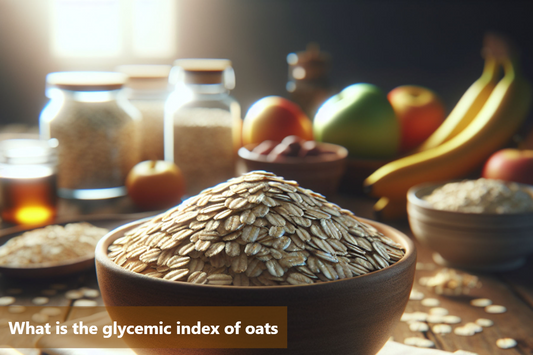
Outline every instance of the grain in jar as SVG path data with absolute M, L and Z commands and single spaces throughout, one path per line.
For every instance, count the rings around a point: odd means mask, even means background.
M 140 124 L 140 139 L 141 145 L 140 150 L 141 160 L 164 160 L 164 112 L 165 102 L 168 97 L 169 91 L 168 78 L 171 66 L 167 65 L 120 65 L 116 70 L 129 76 L 125 86 L 125 91 L 130 102 L 134 106 L 141 112 L 142 118 Z
M 40 133 L 43 138 L 55 138 L 59 141 L 58 154 L 58 192 L 61 197 L 83 199 L 95 199 L 116 197 L 126 194 L 124 185 L 127 174 L 135 164 L 139 162 L 139 123 L 142 116 L 137 109 L 130 104 L 122 90 L 126 78 L 125 74 L 110 72 L 60 72 L 47 75 L 47 94 L 51 100 L 40 115 Z
M 240 106 L 229 94 L 229 90 L 234 87 L 234 74 L 229 60 L 219 59 L 182 59 L 175 62 L 170 77 L 171 82 L 175 83 L 175 90 L 169 97 L 165 111 L 165 160 L 173 161 L 179 166 L 185 177 L 188 194 L 196 194 L 206 188 L 217 184 L 234 176 L 235 172 L 236 151 L 240 145 Z

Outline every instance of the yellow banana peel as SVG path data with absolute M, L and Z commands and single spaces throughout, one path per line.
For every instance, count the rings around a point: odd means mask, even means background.
M 466 128 L 478 114 L 484 106 L 497 83 L 500 66 L 497 60 L 492 55 L 487 55 L 485 59 L 484 69 L 481 77 L 472 84 L 463 95 L 454 108 L 445 120 L 439 127 L 416 151 L 418 152 L 427 150 L 438 146 L 454 137 Z

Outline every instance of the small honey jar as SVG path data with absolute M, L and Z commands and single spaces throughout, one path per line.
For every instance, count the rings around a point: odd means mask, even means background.
M 0 186 L 1 216 L 4 222 L 22 225 L 40 225 L 51 222 L 55 218 L 57 210 L 57 180 L 56 176 L 57 158 L 56 148 L 58 140 L 16 139 L 11 139 L 0 142 Z

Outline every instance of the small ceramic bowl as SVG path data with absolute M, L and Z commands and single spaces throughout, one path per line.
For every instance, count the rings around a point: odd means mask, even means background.
M 240 148 L 238 153 L 243 164 L 240 168 L 240 173 L 256 170 L 263 170 L 271 172 L 288 180 L 293 180 L 298 181 L 299 185 L 305 188 L 318 192 L 327 196 L 337 191 L 340 180 L 345 170 L 345 163 L 348 152 L 344 147 L 338 145 L 326 143 L 319 143 L 320 147 L 325 150 L 333 152 L 332 154 L 327 154 L 302 158 L 290 157 L 286 157 L 283 161 L 277 162 L 273 162 L 267 161 L 266 156 L 259 155 L 251 153 L 256 145 L 250 145 Z
M 526 256 L 533 253 L 533 213 L 499 214 L 490 214 L 470 213 L 440 210 L 434 208 L 422 198 L 430 194 L 445 183 L 417 185 L 409 190 L 407 210 L 409 222 L 413 233 L 417 240 L 435 251 L 434 260 L 441 265 L 476 270 L 497 271 L 515 269 L 524 264 Z
M 195 284 L 158 279 L 129 271 L 113 263 L 107 256 L 108 246 L 127 231 L 139 225 L 142 221 L 126 225 L 112 231 L 103 238 L 96 247 L 96 266 L 99 284 L 105 306 L 286 306 L 288 315 L 288 349 L 136 349 L 137 354 L 196 354 L 291 354 L 359 354 L 372 355 L 377 353 L 388 339 L 393 329 L 399 321 L 407 303 L 414 278 L 416 259 L 416 250 L 410 238 L 391 227 L 375 222 L 361 219 L 402 245 L 406 251 L 405 256 L 398 262 L 386 268 L 357 277 L 312 285 L 257 287 L 219 286 Z M 120 324 L 122 319 L 114 319 Z

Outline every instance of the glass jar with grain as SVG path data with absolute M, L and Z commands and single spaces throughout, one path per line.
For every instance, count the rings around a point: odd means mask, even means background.
M 164 111 L 165 103 L 170 92 L 169 87 L 168 78 L 171 67 L 170 65 L 122 65 L 117 67 L 117 71 L 126 74 L 128 78 L 124 88 L 129 101 L 142 113 L 142 119 L 140 123 L 141 156 L 141 160 L 164 160 Z
M 188 194 L 196 194 L 202 190 L 235 176 L 235 164 L 237 151 L 241 144 L 241 121 L 240 106 L 236 100 L 229 95 L 229 91 L 234 88 L 235 80 L 234 73 L 229 60 L 223 59 L 181 59 L 176 61 L 170 75 L 170 82 L 175 84 L 175 90 L 170 95 L 165 108 L 165 160 L 172 161 L 176 163 L 184 174 Z
M 139 162 L 139 123 L 142 115 L 126 98 L 123 88 L 126 78 L 124 74 L 113 72 L 58 72 L 47 75 L 47 96 L 51 99 L 40 115 L 40 132 L 42 139 L 55 138 L 59 141 L 58 154 L 58 192 L 60 197 L 80 199 L 98 199 L 111 198 L 125 195 L 126 191 L 124 185 L 127 174 L 135 164 Z

